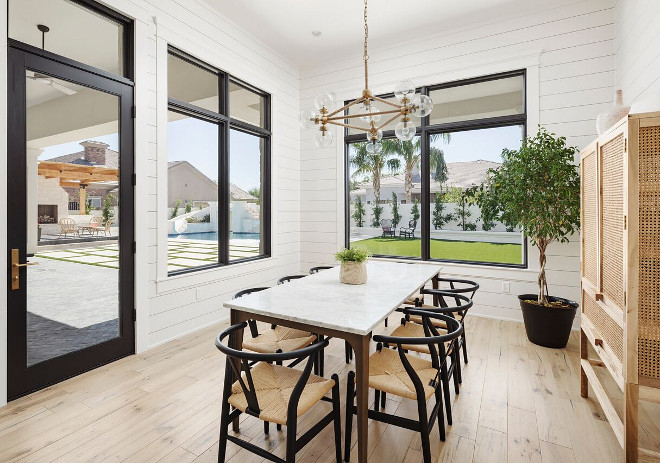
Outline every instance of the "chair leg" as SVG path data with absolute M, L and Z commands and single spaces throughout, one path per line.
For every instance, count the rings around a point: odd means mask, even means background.
M 355 398 L 355 373 L 351 370 L 348 374 L 347 383 L 346 410 L 345 435 L 344 450 L 344 461 L 349 462 L 350 460 L 351 437 L 353 417 L 353 410 Z
M 319 371 L 318 375 L 322 377 L 324 376 L 324 349 L 322 349 L 318 352 L 319 366 Z M 319 342 L 323 342 L 324 340 L 324 336 L 319 334 L 318 338 Z
M 385 327 L 387 328 L 388 326 L 388 318 L 387 316 L 384 322 Z
M 276 427 L 277 430 L 280 431 L 282 430 L 282 426 L 281 424 L 277 424 Z
M 385 409 L 386 401 L 386 392 L 381 392 L 381 408 L 384 409 Z
M 351 351 L 352 349 L 349 343 L 345 341 L 345 358 L 346 364 L 348 364 L 350 363 Z
M 468 362 L 468 357 L 466 345 L 466 337 L 464 332 L 462 335 L 462 347 L 464 359 L 464 363 L 467 364 Z
M 287 421 L 287 426 L 286 449 L 286 459 L 285 459 L 287 463 L 295 463 L 296 453 L 296 444 L 297 422 L 295 418 L 292 422 Z
M 448 425 L 452 425 L 452 418 L 450 397 L 449 382 L 446 359 L 442 363 L 441 368 L 441 372 L 440 376 L 442 384 L 443 390 L 446 413 L 447 423 Z
M 380 402 L 381 398 L 380 399 L 381 391 L 377 389 L 375 391 L 374 409 L 375 411 L 379 411 Z
M 268 435 L 269 433 L 269 423 L 268 421 L 264 421 L 264 434 Z
M 422 446 L 423 459 L 424 463 L 431 463 L 430 440 L 428 425 L 427 412 L 425 397 L 418 397 L 417 399 L 419 418 L 420 432 L 421 436 Z
M 340 400 L 339 382 L 339 378 L 337 374 L 333 374 L 332 379 L 336 382 L 332 389 L 332 397 L 334 421 L 334 432 L 336 456 L 337 463 L 340 463 L 342 460 L 341 449 L 341 423 Z
M 435 396 L 438 407 L 438 413 L 437 418 L 439 430 L 440 439 L 443 443 L 446 438 L 445 423 L 443 408 L 443 404 L 442 393 L 438 387 L 436 387 L 435 392 Z
M 452 352 L 452 366 L 454 367 L 453 378 L 455 393 L 456 395 L 460 394 L 459 383 L 460 385 L 461 379 L 460 360 L 457 352 L 454 348 L 454 352 Z

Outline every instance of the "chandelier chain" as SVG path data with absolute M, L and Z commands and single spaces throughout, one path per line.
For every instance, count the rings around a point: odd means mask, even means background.
M 368 36 L 369 34 L 367 18 L 368 8 L 367 4 L 369 0 L 364 0 L 364 45 L 363 56 L 364 60 L 365 80 L 365 90 L 368 90 L 368 65 L 367 63 L 369 58 L 368 51 Z

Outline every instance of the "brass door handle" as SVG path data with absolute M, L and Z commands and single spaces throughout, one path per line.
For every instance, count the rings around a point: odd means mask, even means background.
M 25 267 L 34 265 L 38 265 L 38 262 L 33 262 L 19 263 L 19 249 L 11 249 L 11 290 L 18 290 L 20 287 L 20 281 L 19 270 L 21 267 Z
M 30 263 L 31 262 L 27 262 L 25 263 L 13 263 L 12 266 L 15 267 L 25 267 L 34 265 L 38 265 L 40 263 L 36 262 Z

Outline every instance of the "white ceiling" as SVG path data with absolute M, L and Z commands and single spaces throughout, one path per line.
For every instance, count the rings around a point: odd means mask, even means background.
M 362 54 L 363 28 L 363 2 L 359 0 L 253 0 L 246 1 L 225 0 L 206 0 L 211 5 L 248 32 L 274 49 L 290 61 L 304 68 L 343 56 L 359 60 Z M 372 0 L 369 4 L 369 44 L 372 49 L 441 33 L 446 30 L 520 15 L 533 10 L 569 3 L 576 0 Z M 312 31 L 322 31 L 321 37 L 312 37 Z

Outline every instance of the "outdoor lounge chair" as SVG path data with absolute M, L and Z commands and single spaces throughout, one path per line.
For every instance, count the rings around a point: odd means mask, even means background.
M 394 227 L 392 225 L 392 219 L 382 219 L 381 221 L 382 233 L 382 237 L 390 236 L 395 237 L 396 235 L 396 231 Z
M 408 227 L 401 227 L 400 230 L 400 237 L 413 238 L 414 238 L 414 234 L 416 227 L 417 221 L 413 219 L 409 221 Z
M 90 219 L 89 225 L 77 227 L 79 228 L 79 236 L 85 232 L 90 233 L 88 234 L 93 235 L 104 228 L 102 225 L 102 218 L 94 216 Z
M 114 218 L 110 218 L 106 221 L 105 225 L 98 226 L 94 228 L 94 231 L 97 235 L 104 232 L 104 236 L 108 236 L 110 233 L 110 228 L 113 222 L 114 222 Z
M 58 221 L 61 228 L 59 236 L 64 235 L 65 238 L 69 234 L 78 235 L 78 230 L 74 220 L 70 218 L 63 218 Z

